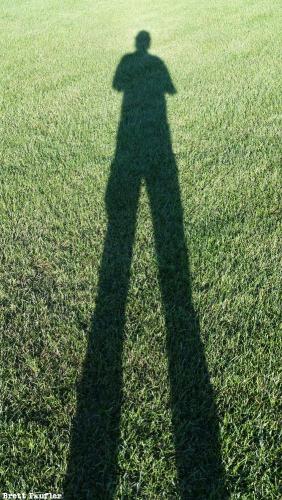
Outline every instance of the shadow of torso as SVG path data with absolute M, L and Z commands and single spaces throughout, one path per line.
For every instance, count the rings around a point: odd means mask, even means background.
M 120 121 L 117 137 L 117 145 L 115 159 L 118 163 L 122 162 L 124 169 L 124 159 L 130 162 L 129 168 L 134 169 L 137 174 L 144 175 L 148 174 L 153 165 L 159 165 L 160 156 L 173 156 L 167 114 L 165 94 L 172 94 L 176 92 L 167 69 L 165 65 L 161 59 L 146 52 L 137 52 L 125 55 L 119 64 L 113 82 L 114 89 L 123 92 L 123 98 Z

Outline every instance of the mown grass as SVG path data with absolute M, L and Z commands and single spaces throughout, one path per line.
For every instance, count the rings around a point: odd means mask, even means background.
M 138 2 L 134 0 L 99 1 L 81 0 L 2 0 L 0 8 L 1 162 L 1 235 L 0 299 L 1 355 L 1 489 L 6 492 L 62 491 L 68 467 L 80 374 L 82 373 L 99 290 L 99 276 L 108 222 L 105 195 L 115 154 L 122 97 L 112 87 L 114 73 L 123 54 L 134 51 L 134 37 L 145 28 L 152 36 L 151 53 L 160 57 L 167 66 L 177 93 L 167 97 L 168 116 L 181 194 L 185 234 L 189 257 L 192 297 L 215 401 L 226 496 L 235 499 L 278 499 L 278 410 L 280 373 L 279 316 L 281 214 L 280 210 L 281 176 L 279 169 L 280 152 L 279 23 L 279 1 L 262 0 L 162 0 Z M 177 452 L 175 448 L 166 341 L 165 308 L 158 280 L 158 264 L 149 199 L 143 182 L 137 217 L 137 226 L 127 298 L 124 331 L 122 393 L 116 498 L 207 498 L 207 494 L 187 477 L 186 494 L 180 491 L 177 479 Z M 93 498 L 85 489 L 72 498 Z M 83 475 L 83 461 L 73 478 Z M 222 498 L 223 493 L 214 491 L 209 498 Z M 203 466 L 202 477 L 212 483 Z M 109 486 L 104 498 L 114 490 Z

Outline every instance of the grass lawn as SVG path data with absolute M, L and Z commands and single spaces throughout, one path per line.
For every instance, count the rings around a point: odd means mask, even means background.
M 281 221 L 280 122 L 281 99 L 280 78 L 280 0 L 1 0 L 0 7 L 0 249 L 1 415 L 0 492 L 55 492 L 70 500 L 129 499 L 278 499 L 278 413 L 280 370 L 279 324 L 281 279 Z

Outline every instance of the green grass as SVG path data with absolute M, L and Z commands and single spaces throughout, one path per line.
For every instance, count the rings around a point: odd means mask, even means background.
M 280 117 L 279 0 L 255 0 L 114 0 L 2 0 L 0 6 L 0 186 L 0 230 L 1 434 L 0 491 L 13 492 L 46 491 L 63 492 L 71 499 L 121 498 L 168 499 L 278 499 L 278 407 L 281 376 L 279 328 L 281 277 L 281 226 Z M 167 67 L 177 93 L 166 96 L 169 134 L 160 107 L 144 117 L 143 92 L 130 97 L 130 108 L 141 127 L 137 134 L 131 123 L 119 126 L 123 94 L 113 90 L 113 77 L 123 55 L 134 51 L 134 37 L 145 28 L 152 36 L 151 54 L 157 55 Z M 154 165 L 156 176 L 139 171 L 131 180 L 135 148 L 142 168 Z M 136 177 L 142 186 L 136 217 L 133 188 Z M 131 239 L 127 231 L 137 223 L 129 277 Z M 160 135 L 156 134 L 157 120 L 163 120 Z M 154 94 L 162 78 L 154 77 Z M 143 83 L 151 73 L 141 71 Z M 145 160 L 152 153 L 155 160 Z

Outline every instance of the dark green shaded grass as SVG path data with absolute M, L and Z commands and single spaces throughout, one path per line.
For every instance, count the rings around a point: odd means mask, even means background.
M 82 370 L 98 289 L 99 270 L 107 227 L 107 217 L 104 197 L 115 150 L 121 99 L 112 89 L 113 75 L 121 56 L 132 50 L 134 37 L 141 28 L 152 34 L 152 52 L 166 61 L 178 94 L 168 98 L 168 114 L 179 177 L 190 266 L 194 307 L 197 314 L 220 424 L 221 452 L 230 498 L 278 498 L 278 461 L 279 313 L 281 216 L 280 211 L 281 175 L 279 171 L 279 96 L 278 2 L 259 1 L 145 2 L 141 5 L 134 1 L 100 2 L 55 1 L 2 1 L 0 9 L 1 47 L 1 150 L 1 200 L 1 283 L 0 296 L 2 413 L 1 420 L 1 488 L 5 491 L 62 491 L 69 451 L 71 423 L 76 411 L 77 381 Z M 118 455 L 119 473 L 116 498 L 178 498 L 167 359 L 163 305 L 158 280 L 158 269 L 148 197 L 143 186 L 140 200 L 126 312 L 123 359 L 123 402 L 121 410 L 121 442 Z

